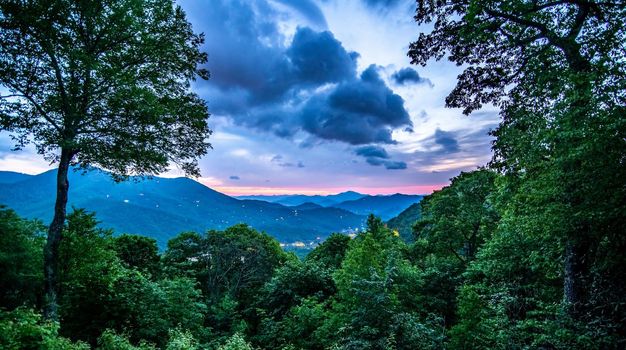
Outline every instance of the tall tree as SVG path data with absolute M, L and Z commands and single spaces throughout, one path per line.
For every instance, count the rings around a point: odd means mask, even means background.
M 609 1 L 572 0 L 555 1 L 543 0 L 536 1 L 514 0 L 496 1 L 460 0 L 444 1 L 418 0 L 415 19 L 420 24 L 434 22 L 434 30 L 420 35 L 417 41 L 411 44 L 409 54 L 413 63 L 425 65 L 429 59 L 440 59 L 447 55 L 450 60 L 466 67 L 446 102 L 449 107 L 461 107 L 467 115 L 488 102 L 501 108 L 503 120 L 496 132 L 494 166 L 506 174 L 510 190 L 515 191 L 508 213 L 519 217 L 519 221 L 533 234 L 558 236 L 562 239 L 564 262 L 564 301 L 572 316 L 579 317 L 582 313 L 579 307 L 589 300 L 589 264 L 598 257 L 598 248 L 605 239 L 616 247 L 623 246 L 623 210 L 614 210 L 624 206 L 624 178 L 623 155 L 626 150 L 624 114 L 626 110 L 626 2 L 621 0 Z
M 129 174 L 148 175 L 164 172 L 172 161 L 189 175 L 199 175 L 197 160 L 211 145 L 206 141 L 210 133 L 206 120 L 208 116 L 205 102 L 190 90 L 190 81 L 198 77 L 208 80 L 209 72 L 198 67 L 207 60 L 207 55 L 199 50 L 204 38 L 194 33 L 181 8 L 171 0 L 0 0 L 0 86 L 5 88 L 0 97 L 0 129 L 10 132 L 18 149 L 32 142 L 44 159 L 58 164 L 56 200 L 53 219 L 49 227 L 44 256 L 46 300 L 45 314 L 50 318 L 57 318 L 58 262 L 58 249 L 66 214 L 69 185 L 67 175 L 72 164 L 84 168 L 95 166 L 111 171 L 118 181 Z
M 498 221 L 498 215 L 490 202 L 488 198 L 494 190 L 495 173 L 488 170 L 483 169 L 471 172 L 463 172 L 458 176 L 451 179 L 451 184 L 426 197 L 420 202 L 422 218 L 413 225 L 416 242 L 420 240 L 427 252 L 440 256 L 453 256 L 464 266 L 475 259 L 477 252 L 484 242 L 490 238 Z

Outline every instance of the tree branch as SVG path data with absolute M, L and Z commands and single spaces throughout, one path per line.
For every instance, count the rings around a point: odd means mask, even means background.
M 11 83 L 6 84 L 12 89 L 19 92 L 22 96 L 28 100 L 42 117 L 60 133 L 64 131 L 48 114 L 35 100 L 32 96 L 30 96 L 22 89 Z

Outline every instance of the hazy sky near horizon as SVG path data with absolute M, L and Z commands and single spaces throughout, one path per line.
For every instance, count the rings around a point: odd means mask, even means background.
M 464 117 L 460 110 L 444 108 L 444 99 L 454 86 L 461 69 L 446 61 L 432 62 L 426 67 L 412 66 L 406 54 L 409 45 L 425 28 L 417 26 L 412 19 L 415 3 L 411 0 L 181 0 L 181 4 L 196 32 L 204 32 L 206 36 L 205 50 L 209 55 L 210 80 L 194 82 L 193 89 L 209 103 L 212 150 L 200 160 L 201 182 L 217 190 L 230 194 L 335 193 L 350 189 L 371 194 L 396 193 L 428 193 L 447 184 L 451 177 L 485 164 L 490 158 L 491 139 L 486 133 L 498 123 L 497 111 L 487 109 Z M 51 167 L 30 149 L 13 153 L 8 135 L 0 135 L 0 169 L 37 174 Z M 174 169 L 167 176 L 180 175 Z

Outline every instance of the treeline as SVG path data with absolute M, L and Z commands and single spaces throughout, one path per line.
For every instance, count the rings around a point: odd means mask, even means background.
M 200 234 L 191 232 L 174 237 L 161 254 L 152 238 L 128 235 L 113 237 L 112 232 L 98 228 L 95 215 L 78 209 L 68 216 L 60 249 L 60 323 L 45 321 L 39 313 L 43 292 L 42 256 L 45 228 L 39 222 L 22 219 L 9 209 L 0 210 L 0 302 L 3 309 L 0 318 L 0 349 L 373 349 L 620 349 L 625 345 L 624 264 L 623 246 L 605 239 L 589 265 L 588 282 L 593 293 L 579 309 L 586 310 L 583 318 L 573 318 L 564 301 L 564 241 L 554 234 L 536 234 L 536 229 L 512 220 L 517 211 L 511 210 L 509 180 L 489 170 L 479 170 L 453 178 L 451 185 L 425 198 L 421 205 L 422 217 L 414 226 L 414 240 L 409 244 L 372 215 L 367 221 L 367 230 L 353 239 L 334 233 L 303 260 L 283 251 L 276 240 L 245 225 Z

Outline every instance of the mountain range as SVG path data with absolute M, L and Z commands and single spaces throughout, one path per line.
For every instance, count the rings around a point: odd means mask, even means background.
M 272 203 L 276 203 L 296 208 L 310 208 L 314 206 L 321 207 L 333 207 L 343 209 L 359 215 L 368 215 L 372 213 L 380 217 L 384 220 L 388 220 L 396 216 L 413 204 L 418 202 L 424 197 L 420 195 L 395 194 L 391 195 L 367 195 L 352 191 L 348 191 L 337 194 L 325 196 L 317 195 L 308 196 L 306 195 L 281 195 L 269 196 L 265 195 L 245 196 L 238 196 L 237 199 L 256 200 L 260 200 Z
M 324 207 L 332 206 L 342 202 L 359 199 L 368 196 L 363 194 L 352 191 L 348 191 L 337 194 L 324 196 L 320 195 L 262 195 L 238 196 L 235 198 L 242 199 L 259 200 L 268 202 L 277 203 L 287 206 L 296 206 L 308 203 L 312 203 Z
M 91 170 L 87 172 L 71 171 L 69 175 L 70 189 L 68 207 L 84 208 L 95 213 L 102 227 L 110 228 L 120 233 L 133 233 L 154 237 L 162 248 L 170 238 L 183 231 L 204 231 L 208 229 L 223 229 L 238 223 L 245 223 L 255 228 L 266 232 L 282 242 L 313 241 L 324 238 L 334 232 L 353 232 L 362 228 L 367 214 L 384 215 L 383 219 L 396 215 L 412 204 L 420 200 L 421 196 L 396 195 L 390 196 L 370 196 L 353 192 L 347 192 L 330 196 L 281 196 L 280 201 L 262 200 L 258 197 L 236 198 L 225 195 L 189 178 L 159 178 L 144 179 L 131 177 L 128 181 L 115 183 L 105 171 Z M 11 208 L 24 217 L 41 219 L 46 223 L 51 220 L 55 196 L 56 169 L 36 175 L 29 175 L 12 172 L 0 172 L 0 203 Z

